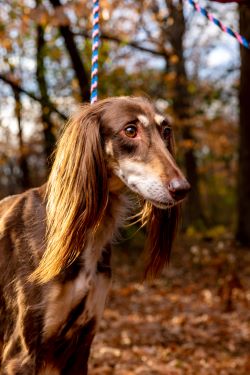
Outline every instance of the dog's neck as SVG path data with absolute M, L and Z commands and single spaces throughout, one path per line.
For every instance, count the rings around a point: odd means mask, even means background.
M 108 183 L 109 191 L 110 193 L 116 195 L 121 195 L 125 188 L 125 184 L 121 181 L 121 179 L 114 174 L 112 173 L 111 172 L 108 179 Z

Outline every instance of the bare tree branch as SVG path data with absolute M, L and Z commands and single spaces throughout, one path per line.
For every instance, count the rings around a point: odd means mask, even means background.
M 147 53 L 150 53 L 157 56 L 163 57 L 166 59 L 170 57 L 171 55 L 171 51 L 165 50 L 167 49 L 157 51 L 153 49 L 141 46 L 138 42 L 124 40 L 118 37 L 113 36 L 106 33 L 102 33 L 101 35 L 101 39 L 116 42 L 116 43 L 125 45 Z M 82 36 L 89 39 L 91 38 L 91 35 L 86 31 L 80 31 L 82 32 L 75 33 L 75 35 L 80 36 Z
M 5 75 L 0 73 L 0 79 L 9 85 L 20 93 L 22 93 L 28 96 L 32 99 L 38 102 L 42 105 L 44 104 L 41 97 L 36 96 L 35 94 L 21 87 L 17 82 L 10 78 L 9 78 L 7 74 Z M 51 104 L 46 103 L 46 104 L 52 112 L 57 113 L 63 120 L 67 120 L 67 116 L 58 110 L 54 105 L 50 103 Z

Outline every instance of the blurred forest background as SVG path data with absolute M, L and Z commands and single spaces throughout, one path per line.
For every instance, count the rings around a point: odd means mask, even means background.
M 160 111 L 171 115 L 175 130 L 178 160 L 193 188 L 183 210 L 183 236 L 174 256 L 172 267 L 159 282 L 148 286 L 138 286 L 133 278 L 132 264 L 138 258 L 136 250 L 142 247 L 141 236 L 134 240 L 132 262 L 127 241 L 116 254 L 114 262 L 120 265 L 118 275 L 128 286 L 117 284 L 111 297 L 111 307 L 106 313 L 106 322 L 102 328 L 104 332 L 121 324 L 129 326 L 125 330 L 119 329 L 119 336 L 108 335 L 115 343 L 105 345 L 101 334 L 95 345 L 92 374 L 245 374 L 250 373 L 248 314 L 249 287 L 250 205 L 250 53 L 192 9 L 185 0 L 101 0 L 101 17 L 102 39 L 100 54 L 99 98 L 120 95 L 146 95 L 151 97 Z M 91 57 L 91 18 L 92 2 L 88 0 L 0 0 L 0 198 L 43 183 L 49 174 L 51 155 L 57 138 L 68 117 L 80 103 L 89 100 L 89 92 Z M 226 1 L 207 1 L 199 2 L 225 23 L 238 30 L 250 41 L 250 2 L 239 1 L 240 5 Z M 140 328 L 142 333 L 148 333 L 148 341 L 134 343 L 133 336 L 140 325 L 135 324 L 142 310 L 146 324 Z M 184 328 L 193 318 L 194 325 L 202 325 L 197 337 L 187 336 Z M 193 311 L 183 305 L 182 293 L 189 295 Z M 133 291 L 136 299 L 128 313 L 126 302 Z M 151 303 L 155 310 L 147 311 L 145 294 L 152 297 Z M 167 300 L 172 295 L 173 305 L 162 305 L 161 299 Z M 150 320 L 157 310 L 158 314 L 156 327 Z M 168 326 L 170 338 L 166 338 L 164 324 Z M 152 330 L 159 333 L 159 338 L 152 336 Z M 216 342 L 207 340 L 212 337 L 219 337 Z M 219 332 L 210 331 L 211 324 Z M 211 353 L 205 348 L 209 341 Z M 205 313 L 197 299 L 204 304 Z M 201 335 L 206 330 L 207 339 Z M 165 310 L 170 314 L 166 319 Z M 124 316 L 124 321 L 116 317 Z

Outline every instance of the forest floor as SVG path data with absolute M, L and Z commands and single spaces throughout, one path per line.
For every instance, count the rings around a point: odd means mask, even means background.
M 90 375 L 192 375 L 250 375 L 250 250 L 236 247 L 230 238 L 217 240 L 180 240 L 173 253 L 170 267 L 164 271 L 160 278 L 150 283 L 141 282 L 142 259 L 136 250 L 116 249 L 113 253 L 113 266 L 114 272 L 112 288 L 107 303 L 100 329 L 94 341 L 90 362 Z

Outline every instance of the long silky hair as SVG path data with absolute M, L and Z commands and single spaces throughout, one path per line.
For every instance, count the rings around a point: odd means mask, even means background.
M 176 205 L 167 209 L 161 209 L 154 206 L 146 201 L 141 212 L 141 219 L 142 225 L 145 225 L 147 229 L 147 234 L 145 246 L 145 254 L 146 260 L 144 276 L 145 279 L 152 279 L 156 277 L 169 262 L 173 244 L 178 228 L 180 209 L 180 205 Z M 174 157 L 175 151 L 175 143 L 173 134 L 171 134 L 168 150 Z
M 151 203 L 146 202 L 141 215 L 145 218 L 146 216 L 147 226 L 147 234 L 145 248 L 146 264 L 145 266 L 144 279 L 152 279 L 156 277 L 169 262 L 173 243 L 178 228 L 179 214 L 179 206 L 175 206 L 171 208 L 163 210 L 153 206 Z
M 46 196 L 47 200 L 47 236 L 46 249 L 38 267 L 31 276 L 29 280 L 35 280 L 43 283 L 48 281 L 60 273 L 60 271 L 71 264 L 83 250 L 86 244 L 87 234 L 91 233 L 94 235 L 103 217 L 108 201 L 108 190 L 107 171 L 104 159 L 100 134 L 100 125 L 97 113 L 87 105 L 83 106 L 79 113 L 70 120 L 58 144 L 54 162 L 47 186 Z

